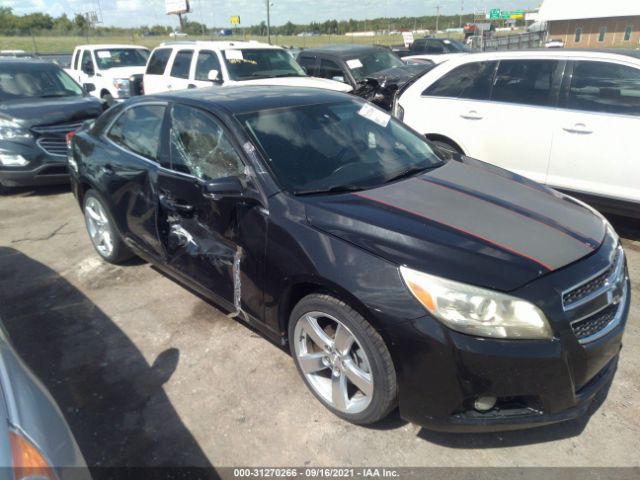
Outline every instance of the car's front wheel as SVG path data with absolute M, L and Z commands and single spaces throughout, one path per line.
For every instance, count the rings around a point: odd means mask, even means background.
M 83 206 L 86 227 L 93 245 L 95 249 L 102 258 L 110 263 L 118 264 L 132 257 L 132 253 L 124 243 L 117 230 L 114 222 L 104 203 L 101 199 L 93 190 L 89 190 L 84 197 L 84 208 Z
M 314 395 L 335 414 L 353 423 L 360 424 L 370 424 L 385 418 L 397 404 L 397 387 L 395 370 L 388 350 L 380 334 L 356 311 L 341 301 L 329 295 L 312 294 L 302 299 L 292 311 L 289 324 L 289 339 L 291 351 L 300 374 Z

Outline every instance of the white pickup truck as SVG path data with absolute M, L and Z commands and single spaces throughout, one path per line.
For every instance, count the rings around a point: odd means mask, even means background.
M 145 47 L 134 45 L 121 45 L 117 44 L 97 45 L 81 45 L 76 47 L 72 56 L 70 68 L 66 69 L 67 73 L 95 96 L 103 99 L 109 104 L 142 93 L 140 86 L 149 54 L 149 50 Z

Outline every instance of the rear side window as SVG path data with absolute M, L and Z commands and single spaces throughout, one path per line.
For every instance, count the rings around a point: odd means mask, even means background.
M 426 40 L 423 40 L 419 39 L 414 41 L 410 48 L 410 51 L 414 53 L 420 53 L 424 52 L 426 44 Z
M 221 71 L 220 64 L 218 57 L 216 53 L 212 51 L 201 51 L 198 55 L 197 59 L 195 75 L 195 80 L 201 80 L 205 81 L 208 80 L 208 75 L 211 70 L 217 70 L 220 75 Z
M 120 115 L 111 128 L 108 133 L 108 137 L 113 141 L 124 148 L 142 156 L 150 160 L 159 161 L 159 153 L 160 139 L 165 107 L 158 105 L 144 105 L 130 108 Z
M 640 115 L 640 69 L 607 62 L 595 62 L 580 61 L 575 62 L 568 100 L 568 108 L 596 112 L 603 112 L 630 115 Z
M 146 70 L 146 74 L 155 75 L 160 75 L 164 74 L 168 61 L 172 51 L 171 49 L 156 49 L 151 56 Z
M 498 68 L 493 86 L 491 100 L 496 101 L 529 105 L 544 106 L 549 106 L 554 103 L 552 89 L 556 75 L 561 63 L 555 60 L 502 60 Z
M 496 62 L 475 62 L 462 65 L 454 69 L 429 87 L 423 93 L 423 95 L 430 96 L 473 99 L 478 100 L 487 100 L 490 95 L 491 86 L 496 65 Z
M 314 76 L 316 75 L 315 67 L 316 57 L 308 56 L 300 56 L 297 60 L 300 66 L 304 68 L 306 73 L 309 75 Z
M 445 52 L 445 48 L 441 42 L 437 41 L 429 40 L 431 41 L 427 41 L 426 46 L 425 52 L 429 54 L 440 54 Z
M 174 59 L 172 68 L 170 76 L 175 78 L 188 79 L 191 62 L 194 52 L 191 50 L 180 50 L 176 55 Z

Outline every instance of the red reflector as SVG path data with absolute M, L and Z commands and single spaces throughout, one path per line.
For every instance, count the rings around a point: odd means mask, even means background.
M 71 141 L 75 135 L 76 131 L 75 130 L 66 134 L 66 140 L 67 146 L 70 146 L 71 142 Z

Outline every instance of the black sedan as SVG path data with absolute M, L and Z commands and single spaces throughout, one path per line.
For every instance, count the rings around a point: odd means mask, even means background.
M 18 59 L 0 59 L 0 191 L 6 187 L 68 183 L 69 179 L 66 161 L 66 134 L 78 128 L 84 121 L 98 117 L 104 109 L 101 101 L 88 95 L 77 83 L 58 66 L 52 63 L 38 60 Z
M 367 424 L 380 420 L 398 405 L 404 419 L 439 430 L 469 430 L 518 428 L 570 419 L 584 414 L 614 376 L 630 299 L 625 257 L 617 236 L 606 220 L 585 204 L 501 169 L 464 157 L 442 159 L 425 139 L 379 109 L 353 96 L 316 89 L 244 86 L 190 91 L 133 99 L 110 109 L 91 126 L 79 130 L 71 141 L 72 184 L 96 250 L 105 261 L 119 262 L 136 253 L 289 349 L 301 375 L 313 394 L 332 412 L 354 423 Z

